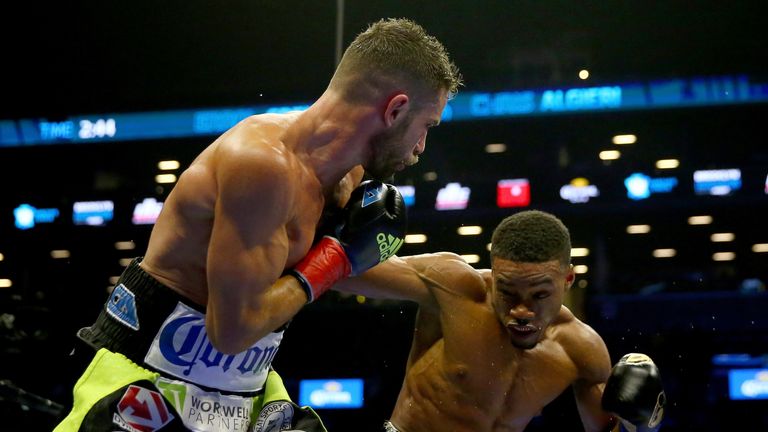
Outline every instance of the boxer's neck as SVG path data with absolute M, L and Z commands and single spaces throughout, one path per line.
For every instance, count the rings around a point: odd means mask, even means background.
M 324 188 L 333 187 L 354 167 L 365 163 L 370 156 L 370 140 L 382 127 L 382 122 L 378 115 L 378 107 L 371 105 L 350 104 L 345 102 L 336 94 L 327 90 L 317 101 L 298 117 L 296 121 L 286 133 L 285 140 L 296 143 L 295 150 L 299 156 L 304 158 L 309 168 L 314 171 Z

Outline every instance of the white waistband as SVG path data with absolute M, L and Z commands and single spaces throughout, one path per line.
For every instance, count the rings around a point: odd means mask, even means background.
M 205 327 L 205 315 L 179 302 L 160 328 L 149 349 L 144 360 L 147 365 L 182 380 L 215 389 L 234 392 L 256 392 L 263 388 L 273 359 L 278 349 L 283 336 L 283 331 L 270 334 L 243 352 L 232 355 L 223 354 L 214 348 L 208 339 Z

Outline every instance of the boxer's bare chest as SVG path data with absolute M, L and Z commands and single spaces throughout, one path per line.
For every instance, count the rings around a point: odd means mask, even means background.
M 298 187 L 292 206 L 291 217 L 285 227 L 288 243 L 288 256 L 286 262 L 286 267 L 290 267 L 296 264 L 300 259 L 304 257 L 311 246 L 313 242 L 318 224 L 321 218 L 325 202 L 321 189 L 309 182 L 302 182 Z
M 465 340 L 455 345 L 446 340 L 445 359 L 446 375 L 456 389 L 457 394 L 472 395 L 470 399 L 480 408 L 484 415 L 493 420 L 494 430 L 520 430 L 548 404 L 563 392 L 576 378 L 578 373 L 576 367 L 559 341 L 549 333 L 532 349 L 521 349 L 512 345 L 506 331 L 492 313 L 470 313 L 465 315 L 468 330 L 459 340 Z
M 288 258 L 286 262 L 286 267 L 291 267 L 304 257 L 318 235 L 323 235 L 322 230 L 328 228 L 324 223 L 331 223 L 341 212 L 340 206 L 345 203 L 350 194 L 356 179 L 350 174 L 331 190 L 324 192 L 314 180 L 304 178 L 298 186 L 292 209 L 292 216 L 286 225 L 286 232 L 288 240 Z

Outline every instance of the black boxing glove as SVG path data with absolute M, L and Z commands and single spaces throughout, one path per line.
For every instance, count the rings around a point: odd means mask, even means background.
M 619 418 L 622 431 L 631 432 L 653 432 L 658 431 L 663 417 L 666 399 L 658 369 L 652 360 L 645 354 L 632 353 L 624 355 L 613 368 L 602 395 L 602 406 L 604 410 L 616 414 Z
M 401 194 L 394 186 L 376 181 L 367 181 L 362 183 L 353 191 L 341 217 L 341 222 L 334 228 L 332 233 L 326 235 L 312 247 L 305 257 L 292 269 L 288 272 L 298 279 L 307 294 L 308 302 L 313 301 L 338 281 L 344 278 L 360 274 L 395 254 L 403 244 L 407 221 L 404 202 Z

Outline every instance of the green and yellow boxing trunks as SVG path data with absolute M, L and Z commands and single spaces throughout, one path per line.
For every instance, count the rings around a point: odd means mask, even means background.
M 309 407 L 300 407 L 292 402 L 278 374 L 270 370 L 262 393 L 249 397 L 204 390 L 193 384 L 164 377 L 157 373 L 141 367 L 121 354 L 103 348 L 98 350 L 94 358 L 75 386 L 73 409 L 53 432 L 88 432 L 121 430 L 130 432 L 177 431 L 197 431 L 201 432 L 226 431 L 270 432 L 286 431 L 327 432 L 317 414 Z

